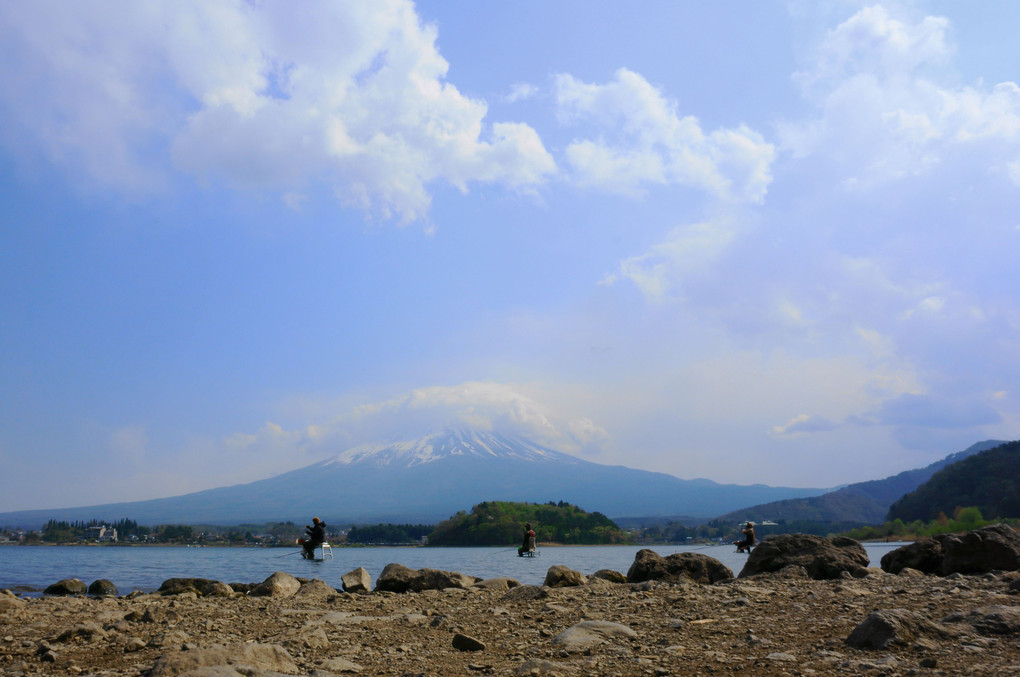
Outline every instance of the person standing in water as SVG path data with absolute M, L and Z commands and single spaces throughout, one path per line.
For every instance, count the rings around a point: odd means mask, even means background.
M 530 523 L 525 524 L 523 543 L 518 549 L 518 555 L 523 557 L 526 552 L 534 552 L 536 548 L 536 533 L 532 528 Z

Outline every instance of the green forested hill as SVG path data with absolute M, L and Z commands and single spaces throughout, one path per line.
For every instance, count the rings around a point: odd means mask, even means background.
M 745 520 L 760 521 L 767 520 L 791 522 L 831 522 L 836 523 L 877 524 L 882 522 L 894 502 L 930 479 L 939 471 L 983 451 L 1002 445 L 1002 440 L 987 440 L 972 445 L 964 450 L 950 455 L 924 468 L 910 470 L 882 479 L 856 483 L 820 496 L 779 501 L 753 506 L 719 516 L 716 520 L 722 523 L 738 523 Z
M 610 544 L 627 542 L 627 535 L 610 519 L 598 512 L 587 513 L 576 506 L 562 502 L 541 504 L 494 501 L 487 501 L 474 506 L 469 513 L 460 512 L 439 524 L 429 536 L 429 545 L 458 546 L 516 546 L 522 541 L 524 523 L 531 523 L 539 544 L 553 542 L 567 544 Z
M 914 491 L 903 496 L 890 507 L 887 519 L 907 522 L 916 520 L 927 521 L 938 518 L 939 514 L 952 515 L 956 507 L 978 507 L 983 516 L 988 519 L 1020 517 L 1020 442 L 1010 442 L 989 450 L 978 453 L 943 469 Z

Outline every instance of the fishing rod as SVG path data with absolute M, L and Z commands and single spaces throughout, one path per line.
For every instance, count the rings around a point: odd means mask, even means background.
M 275 557 L 273 558 L 280 558 L 295 554 L 300 554 L 300 550 L 292 552 L 285 553 L 284 555 L 273 556 Z

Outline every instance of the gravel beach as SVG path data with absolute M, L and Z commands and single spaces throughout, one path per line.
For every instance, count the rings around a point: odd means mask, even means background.
M 0 675 L 74 675 L 218 677 L 296 675 L 612 675 L 1020 675 L 1020 571 L 933 577 L 908 568 L 895 575 L 872 568 L 833 580 L 810 580 L 802 568 L 790 567 L 782 571 L 705 584 L 681 578 L 628 583 L 610 572 L 559 580 L 566 587 L 520 586 L 506 578 L 477 582 L 467 576 L 455 587 L 408 592 L 341 592 L 339 581 L 301 580 L 282 573 L 256 597 L 252 585 L 177 585 L 163 593 L 121 596 L 66 595 L 24 599 L 8 592 L 0 595 Z

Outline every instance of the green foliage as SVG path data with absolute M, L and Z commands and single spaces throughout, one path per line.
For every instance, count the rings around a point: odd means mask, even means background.
M 376 524 L 358 527 L 353 525 L 347 534 L 347 543 L 352 544 L 359 544 L 363 545 L 372 544 L 399 545 L 421 543 L 423 537 L 428 536 L 433 529 L 433 526 L 421 524 L 414 525 L 408 524 Z
M 124 538 L 127 534 L 136 532 L 139 527 L 135 521 L 128 519 L 122 519 L 113 523 L 97 520 L 65 522 L 51 519 L 44 526 L 41 533 L 42 542 L 59 543 L 73 543 L 86 540 L 91 536 L 88 532 L 90 527 L 104 526 L 117 532 L 119 538 Z
M 927 522 L 916 520 L 908 522 L 898 519 L 887 521 L 883 525 L 859 527 L 841 534 L 860 541 L 875 540 L 914 540 L 946 533 L 951 533 L 974 530 L 994 523 L 1004 523 L 1020 528 L 1020 519 L 999 519 L 985 520 L 979 508 L 972 506 L 955 508 L 952 520 L 943 513 L 938 517 Z
M 584 544 L 616 544 L 629 542 L 626 533 L 600 512 L 587 513 L 576 506 L 561 501 L 542 504 L 490 501 L 475 505 L 469 514 L 462 511 L 437 525 L 429 536 L 429 545 L 458 546 L 477 546 L 518 545 L 523 541 L 524 523 L 531 523 L 539 543 Z
M 929 481 L 902 497 L 891 506 L 887 516 L 888 520 L 901 519 L 905 521 L 926 521 L 937 520 L 940 513 L 947 514 L 953 513 L 957 506 L 971 506 L 990 519 L 1001 521 L 1005 518 L 1020 518 L 1020 442 L 1011 442 L 968 457 L 941 470 L 932 476 Z M 965 519 L 973 519 L 974 515 L 970 514 Z

